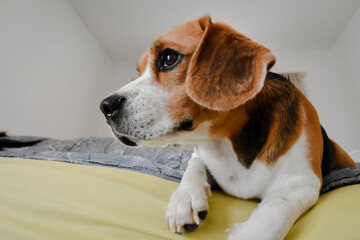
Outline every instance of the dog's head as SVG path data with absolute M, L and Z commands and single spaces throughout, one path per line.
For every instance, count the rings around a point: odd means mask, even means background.
M 216 133 L 229 112 L 239 109 L 246 102 L 257 94 L 262 88 L 267 71 L 275 64 L 275 58 L 268 49 L 260 45 L 226 25 L 221 23 L 212 23 L 210 17 L 204 17 L 197 20 L 173 27 L 169 32 L 159 37 L 151 46 L 138 63 L 139 77 L 103 100 L 100 107 L 113 131 L 114 135 L 122 142 L 130 146 L 143 145 L 160 145 L 173 142 L 196 141 L 213 137 L 220 133 Z

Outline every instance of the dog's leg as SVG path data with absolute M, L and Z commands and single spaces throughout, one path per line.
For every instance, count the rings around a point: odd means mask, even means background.
M 206 167 L 202 160 L 194 154 L 190 160 L 189 160 L 187 168 L 178 188 L 172 195 L 169 202 L 166 215 L 166 221 L 168 226 L 172 232 L 182 233 L 194 231 L 199 225 L 201 221 L 205 219 L 208 211 L 208 204 L 207 197 L 211 195 L 210 185 L 208 184 L 207 179 Z
M 227 230 L 230 234 L 229 235 L 228 240 L 242 239 L 243 240 L 277 240 L 284 239 L 289 230 L 298 218 L 316 203 L 319 193 L 318 189 L 314 187 L 298 186 L 299 187 L 288 188 L 275 191 L 264 197 L 260 204 L 258 206 L 253 212 L 248 220 L 242 223 L 234 224 L 231 228 Z

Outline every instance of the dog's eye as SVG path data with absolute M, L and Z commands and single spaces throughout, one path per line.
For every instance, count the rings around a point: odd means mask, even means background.
M 160 53 L 158 58 L 157 60 L 157 64 L 159 71 L 165 72 L 171 70 L 181 62 L 181 59 L 182 55 L 174 50 L 170 49 L 167 49 Z
M 168 53 L 170 54 L 166 54 L 164 57 L 164 64 L 163 62 L 164 67 L 168 67 L 173 65 L 177 60 L 178 59 L 178 55 L 177 55 L 173 53 Z

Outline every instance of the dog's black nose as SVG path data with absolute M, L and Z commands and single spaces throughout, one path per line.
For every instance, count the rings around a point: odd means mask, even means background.
M 100 107 L 101 110 L 107 119 L 111 119 L 114 115 L 121 112 L 125 102 L 126 102 L 126 98 L 124 96 L 120 96 L 116 94 L 115 94 L 106 98 L 101 102 Z

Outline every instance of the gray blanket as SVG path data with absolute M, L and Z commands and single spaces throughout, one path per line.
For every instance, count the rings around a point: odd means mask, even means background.
M 80 164 L 97 165 L 120 168 L 129 169 L 140 172 L 175 181 L 180 181 L 186 168 L 188 159 L 191 157 L 192 151 L 174 147 L 140 147 L 134 148 L 128 147 L 111 138 L 102 138 L 96 137 L 75 139 L 71 140 L 43 139 L 34 137 L 2 137 L 1 141 L 19 141 L 25 144 L 27 142 L 33 142 L 39 140 L 43 140 L 33 146 L 16 148 L 4 148 L 0 153 L 0 157 L 16 157 L 30 159 L 37 159 L 66 162 Z
M 0 157 L 17 157 L 21 158 L 57 161 L 81 164 L 97 165 L 127 169 L 136 171 L 179 182 L 183 175 L 190 157 L 191 157 L 192 151 L 180 148 L 172 147 L 141 147 L 131 148 L 126 146 L 111 138 L 101 138 L 95 137 L 70 140 L 66 140 L 48 139 L 32 137 L 0 137 Z M 324 183 L 320 193 L 323 194 L 334 189 L 348 185 L 360 183 L 360 163 L 357 167 L 338 170 L 333 171 L 324 178 Z M 26 145 L 26 143 L 36 143 L 33 146 L 1 149 L 5 142 L 17 142 L 19 146 Z

